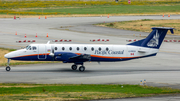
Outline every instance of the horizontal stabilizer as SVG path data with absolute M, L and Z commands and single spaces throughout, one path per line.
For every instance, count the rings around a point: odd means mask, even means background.
M 138 52 L 142 53 L 146 53 L 148 51 L 144 50 L 138 50 Z
M 174 33 L 173 29 L 175 28 L 167 27 L 154 27 L 151 29 L 156 30 L 157 29 L 166 30 L 170 30 L 173 35 Z

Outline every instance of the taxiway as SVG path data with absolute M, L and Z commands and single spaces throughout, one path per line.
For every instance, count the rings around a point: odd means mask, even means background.
M 9 72 L 5 72 L 5 67 L 0 67 L 0 83 L 49 83 L 47 84 L 57 83 L 66 84 L 64 83 L 73 84 L 120 84 L 139 84 L 141 79 L 142 80 L 146 79 L 147 85 L 154 86 L 165 86 L 175 88 L 180 88 L 180 62 L 179 64 L 180 56 L 180 43 L 163 43 L 157 56 L 153 57 L 122 62 L 104 63 L 99 64 L 97 63 L 85 63 L 86 68 L 85 72 L 73 71 L 70 68 L 72 64 L 61 64 L 63 63 L 55 64 L 43 64 L 31 65 L 11 66 L 12 70 Z M 97 27 L 92 24 L 107 22 L 118 21 L 123 21 L 143 19 L 179 19 L 180 15 L 175 15 L 170 17 L 154 16 L 129 16 L 109 17 L 111 18 L 103 17 L 80 17 L 58 18 L 39 19 L 37 18 L 22 18 L 21 20 L 5 19 L 0 19 L 0 47 L 11 48 L 19 49 L 20 47 L 24 47 L 30 43 L 16 43 L 17 40 L 28 40 L 35 39 L 39 43 L 45 43 L 49 40 L 62 39 L 70 39 L 73 41 L 70 43 L 82 43 L 89 44 L 91 39 L 106 38 L 110 39 L 110 42 L 98 42 L 94 44 L 127 44 L 126 39 L 134 38 L 133 33 L 137 36 L 141 33 L 142 37 L 135 37 L 140 39 L 148 35 L 150 33 L 135 32 L 109 28 Z M 179 39 L 180 37 L 176 36 L 168 35 L 167 38 L 172 38 Z M 47 32 L 49 35 L 48 39 L 46 36 Z M 23 38 L 26 33 L 27 38 Z M 38 38 L 35 37 L 37 32 Z M 17 36 L 15 34 L 17 30 Z

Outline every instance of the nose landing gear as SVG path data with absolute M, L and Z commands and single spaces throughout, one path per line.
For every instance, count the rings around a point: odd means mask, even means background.
M 8 65 L 6 68 L 6 71 L 10 71 L 11 69 Z
M 10 60 L 9 58 L 7 64 L 8 62 L 8 64 L 6 68 L 6 71 L 10 71 L 11 69 L 9 65 L 10 64 Z

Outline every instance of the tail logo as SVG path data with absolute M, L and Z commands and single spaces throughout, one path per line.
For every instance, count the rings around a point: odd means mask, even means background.
M 147 46 L 152 47 L 157 47 L 159 44 L 159 37 L 160 37 L 157 29 L 156 32 L 156 33 L 153 37 L 147 44 Z

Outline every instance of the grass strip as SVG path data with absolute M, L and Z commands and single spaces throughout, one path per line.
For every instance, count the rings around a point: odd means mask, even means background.
M 9 0 L 7 1 L 3 0 L 3 1 L 1 0 L 0 3 L 0 9 L 4 9 L 9 8 L 9 9 L 20 8 L 29 8 L 40 7 L 42 8 L 47 7 L 51 7 L 68 6 L 74 6 L 72 5 L 79 6 L 84 6 L 89 5 L 91 6 L 96 5 L 100 6 L 98 5 L 158 5 L 156 6 L 163 5 L 176 5 L 180 4 L 180 0 L 131 0 L 131 4 L 129 4 L 127 0 L 119 0 L 119 2 L 115 2 L 115 0 L 98 0 L 94 1 L 88 0 L 90 1 L 84 0 L 76 0 L 78 1 L 74 0 L 60 1 L 57 0 L 53 1 L 44 1 L 30 0 L 32 1 L 27 0 L 19 1 Z
M 94 5 L 90 6 L 77 6 L 65 7 L 47 8 L 37 8 L 19 9 L 0 9 L 0 14 L 8 14 L 25 15 L 64 15 L 81 14 L 156 14 L 161 13 L 159 14 L 168 13 L 179 14 L 180 11 L 179 6 L 180 5 L 166 6 L 157 6 L 135 5 L 97 5 Z
M 180 35 L 180 19 L 174 20 L 155 20 L 147 19 L 143 19 L 141 20 L 126 21 L 118 22 L 105 23 L 95 24 L 98 26 L 107 27 L 121 29 L 125 30 L 138 31 L 145 32 L 149 32 L 153 31 L 150 29 L 153 27 L 172 27 L 176 29 L 175 31 L 174 29 L 174 33 L 176 33 L 173 35 Z M 169 31 L 168 34 L 171 34 Z
M 160 94 L 179 94 L 180 92 L 180 90 L 176 89 L 166 88 L 162 88 L 145 86 L 135 85 L 127 85 L 111 84 L 107 85 L 103 84 L 0 84 L 0 100 L 37 100 L 41 99 L 42 100 L 51 100 L 55 99 L 62 100 L 83 100 L 102 99 L 118 98 L 137 97 L 141 97 L 154 96 Z
M 0 47 L 1 50 L 6 50 L 10 52 L 13 51 L 17 50 L 15 49 L 4 48 Z
M 148 14 L 167 13 L 177 13 L 177 15 L 180 11 L 179 7 L 180 3 L 180 0 L 132 0 L 130 5 L 127 1 L 128 0 L 119 0 L 119 2 L 115 2 L 115 0 L 98 0 L 94 1 L 88 0 L 90 1 L 84 0 L 80 0 L 56 1 L 40 1 L 34 0 L 28 1 L 30 0 L 17 1 L 11 0 L 5 1 L 0 0 L 0 14 L 6 14 L 15 15 L 13 14 L 20 15 L 62 15 L 81 14 Z

